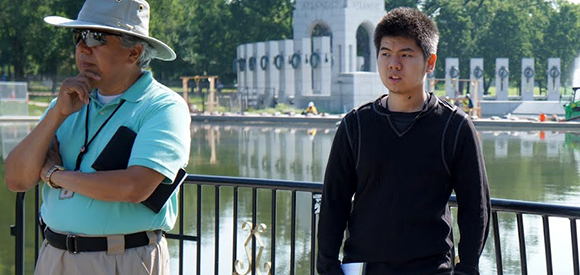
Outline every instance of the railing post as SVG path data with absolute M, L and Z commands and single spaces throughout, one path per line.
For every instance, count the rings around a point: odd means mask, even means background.
M 236 259 L 237 257 L 237 236 L 238 232 L 237 225 L 238 210 L 239 190 L 237 186 L 235 186 L 233 192 L 234 199 L 233 206 L 233 250 L 232 248 L 233 255 L 232 259 Z M 235 260 L 232 264 L 232 270 L 235 270 Z
M 201 185 L 197 185 L 197 199 L 196 203 L 197 207 L 196 220 L 196 229 L 198 238 L 198 242 L 196 247 L 197 255 L 197 261 L 196 274 L 201 274 L 201 252 L 202 234 L 201 230 L 202 208 L 202 187 Z
M 290 275 L 294 275 L 295 273 L 295 258 L 296 248 L 295 250 L 296 242 L 296 220 L 297 218 L 296 213 L 297 195 L 296 191 L 292 191 L 291 216 L 291 241 L 290 239 L 291 244 L 290 253 L 290 269 L 289 273 Z
M 277 193 L 276 189 L 272 189 L 271 212 L 271 243 L 271 255 L 270 259 L 271 265 L 271 275 L 275 275 L 275 269 L 276 263 L 275 258 L 276 244 L 276 231 L 277 225 L 276 227 L 277 211 Z
M 40 219 L 40 188 L 38 183 L 35 187 L 35 222 L 34 226 L 35 230 L 35 243 L 35 267 L 36 269 L 36 265 L 39 255 L 39 250 L 41 239 L 40 241 L 39 235 L 39 231 L 41 231 L 42 236 L 44 241 L 44 232 L 38 229 L 40 229 L 39 223 Z
M 318 193 L 312 193 L 312 203 L 311 232 L 312 232 L 311 239 L 311 270 L 310 274 L 314 275 L 318 273 L 316 273 L 316 269 L 317 249 L 316 251 L 317 235 L 318 218 L 320 211 L 320 206 L 322 198 L 322 194 Z
M 24 261 L 25 237 L 25 233 L 24 229 L 25 221 L 25 206 L 24 201 L 26 193 L 22 192 L 18 192 L 16 196 L 16 205 L 15 220 L 16 224 L 12 228 L 13 230 L 12 235 L 15 236 L 15 275 L 24 275 L 24 267 L 25 259 Z
M 492 211 L 492 220 L 493 232 L 494 242 L 496 261 L 497 274 L 499 275 L 503 275 L 503 269 L 501 249 L 501 244 L 499 232 L 499 227 L 498 216 L 497 211 Z
M 214 274 L 219 274 L 219 261 L 220 233 L 220 227 L 219 229 L 220 223 L 220 186 L 216 184 L 215 189 L 215 221 L 214 225 L 215 229 L 214 240 L 215 244 L 214 249 L 215 247 L 214 266 Z
M 580 259 L 578 248 L 578 239 L 577 232 L 576 219 L 570 217 L 571 234 L 572 252 L 573 256 L 573 260 L 574 274 L 576 275 L 580 275 L 580 270 L 579 263 Z
M 257 188 L 252 188 L 252 224 L 257 225 L 258 225 L 257 220 Z M 250 263 L 252 275 L 256 275 L 256 261 L 253 259 L 256 259 L 256 238 L 252 237 L 251 241 L 252 245 L 251 256 L 250 256 L 253 261 Z M 252 232 L 253 228 L 250 228 L 250 232 Z
M 547 274 L 549 275 L 553 275 L 553 267 L 551 249 L 550 233 L 548 216 L 544 215 L 542 217 L 543 222 L 544 236 L 545 251 L 546 261 Z
M 522 213 L 517 213 L 516 215 L 519 240 L 520 256 L 521 272 L 522 275 L 526 275 L 528 274 L 527 269 L 527 258 L 526 254 L 525 237 L 523 219 L 523 217 Z
M 184 208 L 185 203 L 184 198 L 184 186 L 183 183 L 180 187 L 179 194 L 179 207 L 179 213 L 181 216 L 179 219 L 179 237 L 180 235 L 179 244 L 179 270 L 178 274 L 183 275 L 183 271 L 184 241 L 182 237 L 183 236 L 184 228 L 184 218 L 183 220 L 184 212 Z M 199 247 L 199 242 L 198 245 Z

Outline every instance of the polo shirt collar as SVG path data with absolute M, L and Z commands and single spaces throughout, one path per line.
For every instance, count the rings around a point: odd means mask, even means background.
M 133 102 L 139 102 L 145 95 L 145 90 L 150 86 L 153 81 L 152 73 L 149 71 L 143 71 L 143 72 L 139 79 L 128 89 L 118 98 L 109 103 L 110 104 L 118 103 L 122 99 L 126 101 Z M 93 90 L 90 94 L 91 99 L 95 102 L 98 102 L 97 97 L 97 89 L 93 89 Z

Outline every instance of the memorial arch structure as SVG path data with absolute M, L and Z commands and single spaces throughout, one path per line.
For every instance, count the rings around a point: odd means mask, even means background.
M 385 13 L 384 0 L 296 0 L 293 15 L 293 39 L 250 43 L 238 46 L 237 54 L 238 88 L 242 91 L 260 98 L 259 102 L 267 106 L 277 103 L 290 103 L 299 108 L 303 108 L 312 100 L 320 110 L 336 113 L 346 112 L 376 98 L 387 91 L 379 80 L 376 64 L 376 52 L 372 39 L 375 25 Z

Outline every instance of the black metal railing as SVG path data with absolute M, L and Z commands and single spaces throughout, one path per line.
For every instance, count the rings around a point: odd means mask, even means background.
M 178 241 L 179 250 L 178 255 L 179 264 L 178 274 L 184 274 L 184 241 L 196 242 L 196 274 L 211 274 L 201 269 L 202 263 L 201 242 L 204 237 L 202 231 L 202 197 L 208 188 L 214 192 L 214 223 L 212 231 L 214 235 L 214 274 L 227 273 L 219 270 L 223 266 L 218 262 L 222 254 L 220 250 L 220 219 L 232 219 L 233 230 L 232 259 L 236 260 L 244 255 L 238 255 L 238 226 L 242 223 L 242 229 L 248 229 L 248 224 L 238 220 L 239 210 L 239 190 L 251 189 L 251 220 L 249 228 L 250 234 L 246 240 L 252 241 L 248 248 L 251 252 L 248 258 L 250 264 L 246 272 L 253 274 L 263 274 L 262 270 L 270 269 L 272 274 L 276 274 L 277 259 L 276 254 L 278 242 L 276 238 L 277 226 L 277 210 L 280 203 L 277 199 L 280 192 L 291 192 L 290 235 L 290 257 L 286 274 L 296 274 L 297 193 L 304 192 L 311 195 L 312 200 L 310 218 L 310 253 L 307 273 L 316 274 L 315 270 L 317 217 L 322 188 L 322 183 L 217 176 L 189 175 L 179 195 L 179 220 L 176 229 L 166 235 L 168 239 Z M 577 221 L 580 217 L 580 207 L 567 206 L 500 199 L 492 199 L 492 227 L 491 232 L 494 244 L 495 262 L 498 275 L 502 275 L 504 271 L 498 213 L 510 213 L 516 215 L 521 270 L 521 274 L 528 274 L 523 214 L 542 217 L 543 232 L 547 274 L 553 274 L 552 252 L 550 234 L 550 218 L 565 218 L 570 220 L 572 265 L 574 275 L 580 275 L 577 228 Z M 270 216 L 271 222 L 269 226 L 270 249 L 269 266 L 259 267 L 260 245 L 260 229 L 257 219 L 259 190 L 264 190 L 271 194 Z M 18 193 L 16 203 L 16 225 L 12 226 L 11 233 L 15 238 L 15 274 L 23 275 L 25 264 L 25 245 L 24 226 L 25 214 L 24 203 L 25 193 Z M 196 225 L 195 236 L 185 234 L 185 215 L 189 214 L 186 208 L 185 193 L 192 193 L 190 186 L 196 189 Z M 224 188 L 232 189 L 232 217 L 220 217 L 220 191 Z M 38 185 L 35 189 L 35 216 L 38 215 L 39 191 Z M 35 230 L 35 257 L 38 257 L 39 238 L 39 230 Z M 455 207 L 456 201 L 453 195 L 450 199 L 450 205 Z M 236 270 L 236 263 L 232 261 L 232 271 Z

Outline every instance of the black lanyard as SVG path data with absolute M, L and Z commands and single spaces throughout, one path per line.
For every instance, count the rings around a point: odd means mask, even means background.
M 102 129 L 113 116 L 117 111 L 123 104 L 126 101 L 122 99 L 120 103 L 112 113 L 105 121 L 100 127 L 90 140 L 87 143 L 89 129 L 88 125 L 89 119 L 89 110 L 90 102 L 87 106 L 85 125 L 85 133 L 84 144 L 81 148 L 76 160 L 75 172 L 76 171 L 80 169 L 80 165 L 82 161 L 83 156 L 85 155 L 87 151 L 89 146 L 97 135 L 99 134 Z

